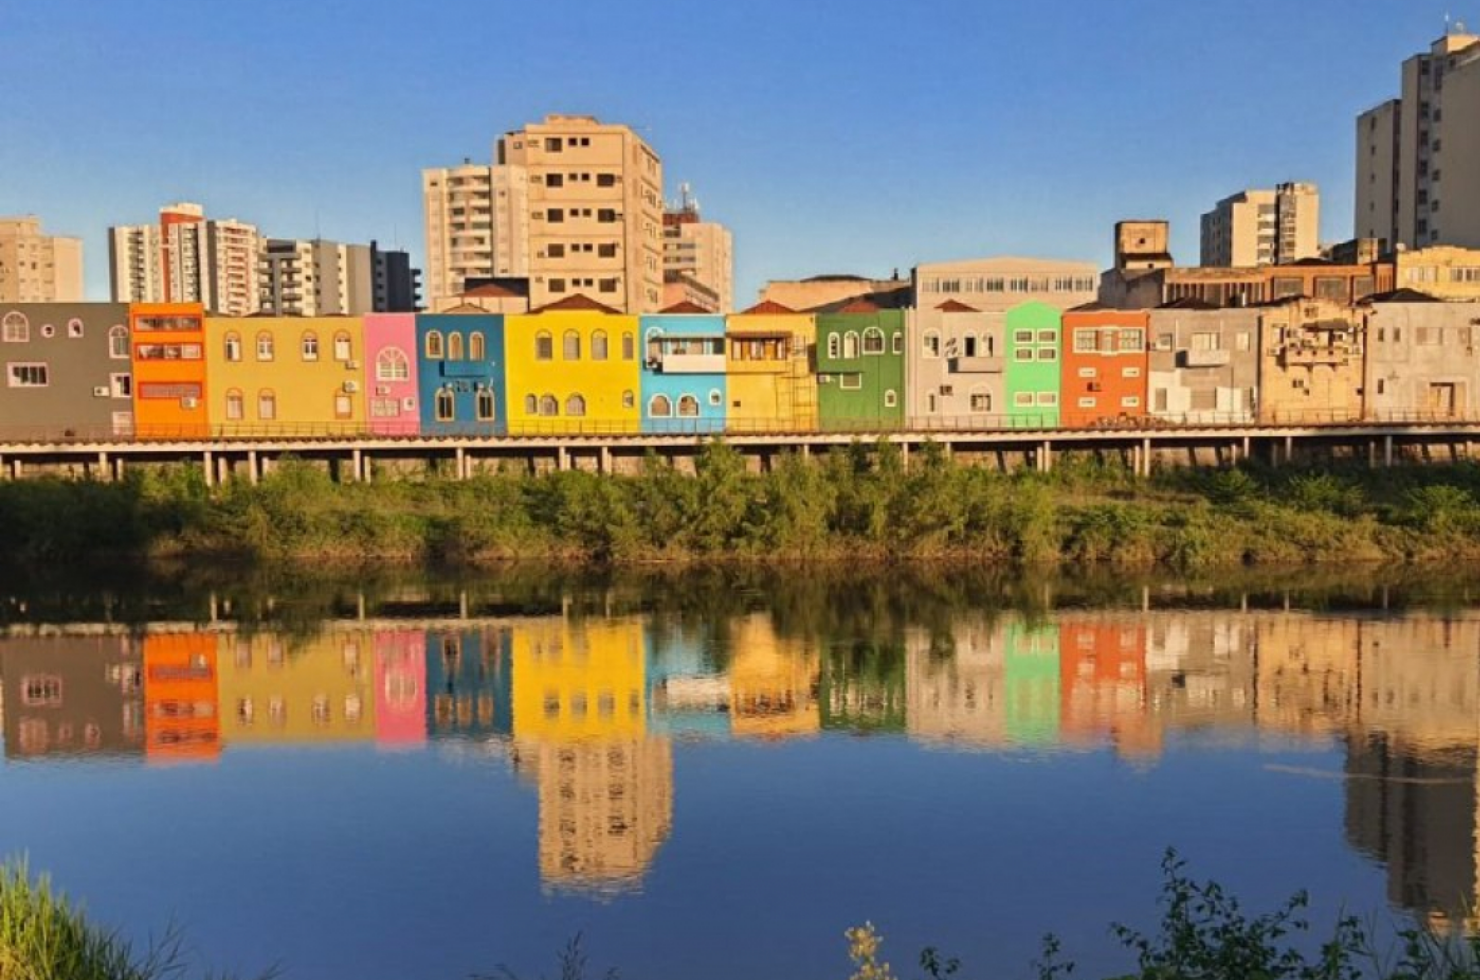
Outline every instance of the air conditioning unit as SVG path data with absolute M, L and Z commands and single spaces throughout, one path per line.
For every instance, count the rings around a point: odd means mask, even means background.
M 198 408 L 199 402 L 197 398 L 193 397 L 184 397 L 180 399 L 180 404 L 183 409 L 190 410 Z
M 342 390 L 347 393 L 355 393 L 359 391 L 359 385 L 357 381 L 345 381 L 342 386 Z
M 346 370 L 359 370 L 360 366 L 360 362 L 353 360 L 345 361 Z
M 95 386 L 93 389 L 93 393 L 94 397 L 108 397 L 112 390 L 107 386 Z
M 406 411 L 414 410 L 416 406 L 416 401 L 414 397 L 406 397 L 402 399 L 402 409 Z

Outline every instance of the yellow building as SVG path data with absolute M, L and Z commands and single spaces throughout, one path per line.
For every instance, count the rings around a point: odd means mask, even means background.
M 363 319 L 356 317 L 260 317 L 208 318 L 205 323 L 210 406 L 209 415 L 215 431 L 223 435 L 326 434 L 361 431 L 365 425 L 362 360 L 364 349 Z
M 817 652 L 798 640 L 778 637 L 769 616 L 758 614 L 734 621 L 730 646 L 736 652 L 730 668 L 732 733 L 737 737 L 779 738 L 817 733 L 820 727 L 818 702 L 819 664 Z
M 1298 735 L 1339 733 L 1353 726 L 1358 714 L 1359 639 L 1363 623 L 1353 618 L 1319 618 L 1302 613 L 1287 613 L 1255 620 L 1257 658 L 1256 683 L 1258 701 L 1257 718 L 1260 729 Z
M 726 367 L 729 404 L 726 408 L 726 424 L 728 431 L 813 431 L 818 424 L 818 391 L 812 365 L 816 336 L 816 318 L 773 302 L 766 302 L 726 318 Z
M 370 740 L 376 735 L 373 636 L 369 631 L 325 632 L 302 644 L 277 634 L 241 635 L 224 634 L 219 638 L 218 659 L 222 738 L 225 744 Z
M 1445 300 L 1480 300 L 1480 249 L 1474 249 L 1448 246 L 1432 246 L 1421 249 L 1399 251 L 1395 254 L 1397 288 L 1408 288 Z
M 646 726 L 645 656 L 641 621 L 574 621 L 551 618 L 530 621 L 513 627 L 511 638 L 513 674 L 513 733 L 516 738 L 557 742 L 641 736 Z
M 1259 418 L 1262 422 L 1314 423 L 1360 419 L 1363 413 L 1363 400 L 1365 325 L 1353 308 L 1327 301 L 1301 298 L 1266 307 L 1261 313 Z
M 639 319 L 578 295 L 524 315 L 505 317 L 505 353 L 510 433 L 636 433 L 640 429 L 638 338 Z

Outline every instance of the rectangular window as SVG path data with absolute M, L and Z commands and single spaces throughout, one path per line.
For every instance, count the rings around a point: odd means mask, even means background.
M 128 398 L 132 396 L 132 379 L 130 374 L 110 374 L 110 386 L 112 397 L 117 398 Z
M 565 278 L 550 278 L 548 285 L 549 291 L 553 293 L 564 293 L 567 287 Z
M 353 406 L 351 397 L 347 394 L 336 394 L 334 402 L 335 418 L 339 420 L 346 420 L 351 418 L 353 413 Z
M 614 278 L 604 278 L 599 280 L 599 290 L 603 293 L 616 293 L 618 286 L 618 280 Z
M 1058 404 L 1058 393 L 1054 392 L 1037 392 L 1035 398 L 1035 404 L 1039 407 L 1056 407 Z
M 1075 352 L 1092 352 L 1097 350 L 1099 331 L 1094 329 L 1074 329 L 1073 344 Z
M 613 209 L 604 208 L 597 211 L 597 221 L 604 223 L 615 223 L 618 219 L 617 212 Z
M 1053 344 L 1057 343 L 1058 335 L 1056 330 L 1040 330 L 1037 334 L 1037 342 L 1040 344 Z
M 600 173 L 596 175 L 596 183 L 598 187 L 614 187 L 617 182 L 616 175 L 609 173 Z
M 1140 400 L 1138 396 L 1126 396 L 1121 398 L 1121 406 L 1125 408 L 1136 408 L 1140 407 Z
M 598 245 L 596 251 L 599 258 L 615 258 L 617 255 L 617 245 L 614 243 L 603 243 Z
M 1041 347 L 1037 349 L 1037 360 L 1042 361 L 1056 361 L 1058 352 L 1056 348 L 1050 347 Z
M 49 366 L 44 363 L 14 363 L 8 366 L 8 386 L 13 388 L 44 387 L 49 386 Z
M 550 137 L 545 139 L 545 150 L 548 152 L 562 152 L 562 139 L 557 137 Z
M 1024 347 L 1017 349 L 1014 353 L 1014 360 L 1020 362 L 1029 362 L 1033 360 L 1034 353 L 1032 348 Z
M 1031 344 L 1033 341 L 1033 332 L 1030 330 L 1019 330 L 1014 332 L 1014 342 L 1019 345 L 1026 344 Z
M 1125 328 L 1118 331 L 1118 349 L 1122 352 L 1141 352 L 1145 346 L 1144 332 L 1138 328 Z
M 565 245 L 558 243 L 552 243 L 546 246 L 546 255 L 550 258 L 563 258 L 565 255 Z
M 1078 369 L 1078 377 L 1083 378 L 1093 378 L 1097 377 L 1097 369 L 1093 367 L 1082 367 Z
M 1122 376 L 1126 378 L 1137 378 L 1141 377 L 1141 369 L 1138 367 L 1125 367 L 1122 372 Z
M 1092 409 L 1096 407 L 1097 402 L 1094 397 L 1082 397 L 1078 399 L 1077 406 L 1083 409 Z
M 1032 407 L 1034 402 L 1034 397 L 1032 392 L 1019 392 L 1014 394 L 1013 403 L 1015 407 Z
M 858 373 L 846 373 L 839 376 L 839 384 L 840 388 L 848 390 L 858 390 L 862 388 L 862 376 Z
M 903 353 L 904 349 L 904 334 L 902 332 L 893 334 L 892 338 L 891 347 L 892 353 L 897 355 Z
M 546 213 L 546 220 L 552 223 L 564 223 L 564 213 L 563 209 L 557 208 L 549 208 Z
M 562 174 L 558 173 L 549 173 L 544 180 L 547 187 L 562 187 L 564 178 Z

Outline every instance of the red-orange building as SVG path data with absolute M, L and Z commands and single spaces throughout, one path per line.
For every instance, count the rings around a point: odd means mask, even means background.
M 1137 733 L 1145 721 L 1146 683 L 1145 658 L 1146 630 L 1136 621 L 1097 621 L 1060 623 L 1060 729 L 1069 740 L 1095 740 L 1107 734 L 1122 735 Z
M 129 310 L 135 435 L 141 439 L 203 438 L 209 435 L 207 410 L 204 312 L 201 304 L 132 304 Z
M 213 758 L 220 753 L 220 730 L 216 638 L 206 633 L 148 635 L 143 643 L 145 727 L 145 751 L 148 759 L 162 761 Z
M 1060 409 L 1061 424 L 1066 427 L 1090 427 L 1112 425 L 1144 416 L 1147 411 L 1147 394 L 1149 314 L 1145 312 L 1102 309 L 1078 309 L 1064 313 L 1062 319 L 1063 346 Z

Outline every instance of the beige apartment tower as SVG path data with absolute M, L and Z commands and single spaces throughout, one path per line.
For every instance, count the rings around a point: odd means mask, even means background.
M 83 300 L 82 249 L 81 239 L 44 235 L 38 218 L 34 216 L 17 217 L 0 217 L 0 302 L 74 302 Z
M 1313 183 L 1291 183 L 1279 184 L 1275 189 L 1253 189 L 1242 191 L 1219 201 L 1212 211 L 1202 215 L 1200 264 L 1205 267 L 1236 268 L 1286 264 L 1319 256 L 1319 191 Z
M 263 239 L 255 225 L 231 219 L 208 219 L 200 205 L 183 201 L 161 208 L 157 225 L 115 226 L 109 229 L 111 289 L 114 302 L 200 302 L 212 313 L 225 316 L 245 316 L 257 311 Z
M 1389 247 L 1423 248 L 1435 244 L 1480 248 L 1480 128 L 1473 123 L 1480 114 L 1480 38 L 1458 25 L 1432 44 L 1429 51 L 1406 59 L 1401 67 L 1401 95 L 1358 115 L 1356 129 L 1354 233 L 1358 238 L 1380 238 Z
M 439 309 L 464 292 L 468 280 L 498 277 L 524 277 L 528 275 L 529 241 L 528 177 L 524 167 L 476 164 L 469 161 L 457 167 L 425 169 L 422 177 L 426 248 L 428 308 Z
M 681 300 L 713 296 L 710 312 L 732 312 L 734 308 L 733 272 L 733 241 L 731 232 L 722 224 L 702 219 L 698 201 L 691 197 L 686 183 L 681 189 L 682 196 L 678 206 L 669 208 L 663 214 L 663 271 L 665 287 L 664 308 Z
M 590 116 L 551 115 L 497 140 L 495 164 L 522 168 L 528 180 L 528 267 L 531 306 L 536 308 L 579 292 L 626 313 L 655 312 L 661 308 L 663 292 L 663 225 L 662 168 L 658 155 L 629 126 L 603 123 Z

